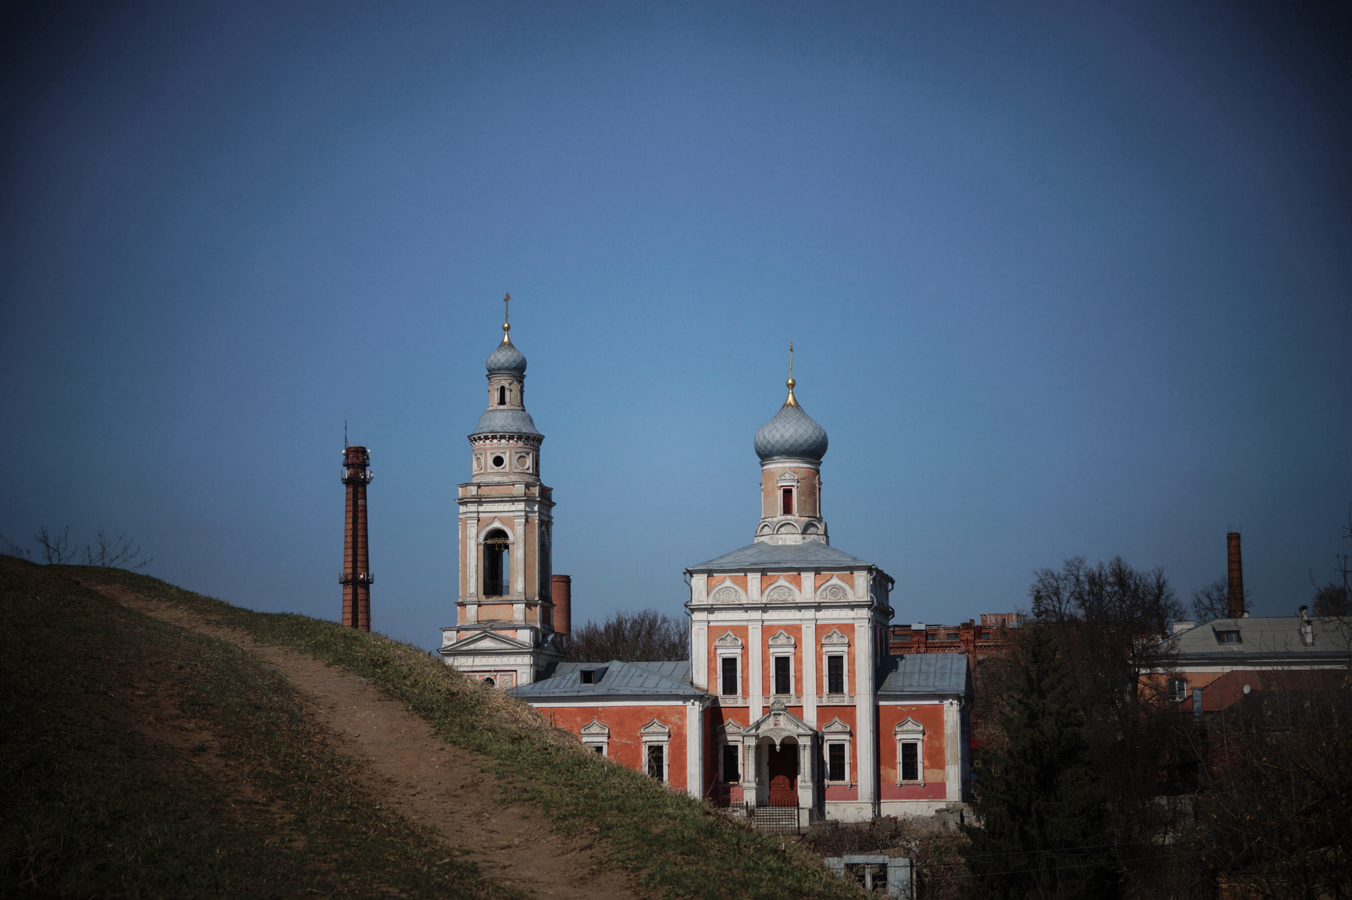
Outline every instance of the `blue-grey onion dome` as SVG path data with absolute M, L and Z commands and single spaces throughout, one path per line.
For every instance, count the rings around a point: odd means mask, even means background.
M 828 438 L 824 429 L 804 412 L 790 392 L 789 398 L 775 416 L 758 429 L 755 439 L 755 450 L 762 463 L 774 459 L 791 458 L 821 460 L 828 448 Z
M 509 374 L 523 377 L 527 367 L 526 358 L 510 341 L 506 336 L 504 339 L 488 357 L 486 361 L 486 367 L 489 374 Z

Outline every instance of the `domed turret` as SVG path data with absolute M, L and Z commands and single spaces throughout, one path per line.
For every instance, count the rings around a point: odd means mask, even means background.
M 509 323 L 504 323 L 504 337 L 496 349 L 487 357 L 486 364 L 487 372 L 491 375 L 498 374 L 511 375 L 519 377 L 524 376 L 527 366 L 527 361 L 523 354 L 512 344 L 508 333 L 510 328 Z
M 828 438 L 824 429 L 802 410 L 793 393 L 794 381 L 791 376 L 787 382 L 789 393 L 784 404 L 775 416 L 758 429 L 755 439 L 755 451 L 762 462 L 777 459 L 804 459 L 821 461 L 828 447 Z

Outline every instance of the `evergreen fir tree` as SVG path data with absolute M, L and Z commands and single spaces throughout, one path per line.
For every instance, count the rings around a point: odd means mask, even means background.
M 1043 629 L 1029 629 L 1009 715 L 1003 720 L 1008 738 L 1008 750 L 995 756 L 977 786 L 974 807 L 980 826 L 962 826 L 970 841 L 963 853 L 972 876 L 970 896 L 979 900 L 1106 898 L 1116 895 L 1117 884 L 1102 789 L 1082 733 L 1083 717 L 1074 700 L 1070 673 L 1065 663 L 1057 658 L 1055 640 Z

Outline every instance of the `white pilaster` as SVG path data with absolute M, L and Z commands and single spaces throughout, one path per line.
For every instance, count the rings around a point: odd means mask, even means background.
M 873 643 L 872 616 L 867 615 L 856 620 L 855 633 L 857 648 L 855 657 L 856 701 L 856 716 L 859 801 L 876 812 L 878 773 L 875 728 L 875 698 L 873 688 Z
M 749 695 L 748 699 L 750 720 L 754 721 L 764 713 L 763 703 L 762 668 L 763 651 L 762 644 L 762 626 L 759 620 L 750 622 L 748 632 L 749 644 L 747 681 Z

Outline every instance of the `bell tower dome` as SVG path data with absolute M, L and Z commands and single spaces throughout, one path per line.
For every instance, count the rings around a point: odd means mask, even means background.
M 792 376 L 792 343 L 790 343 L 789 377 L 786 383 L 788 396 L 780 410 L 758 430 L 755 439 L 755 449 L 762 466 L 762 517 L 754 541 L 776 544 L 829 543 L 826 524 L 821 514 L 821 492 L 820 465 L 829 444 L 826 431 L 802 409 L 794 394 L 796 383 Z

